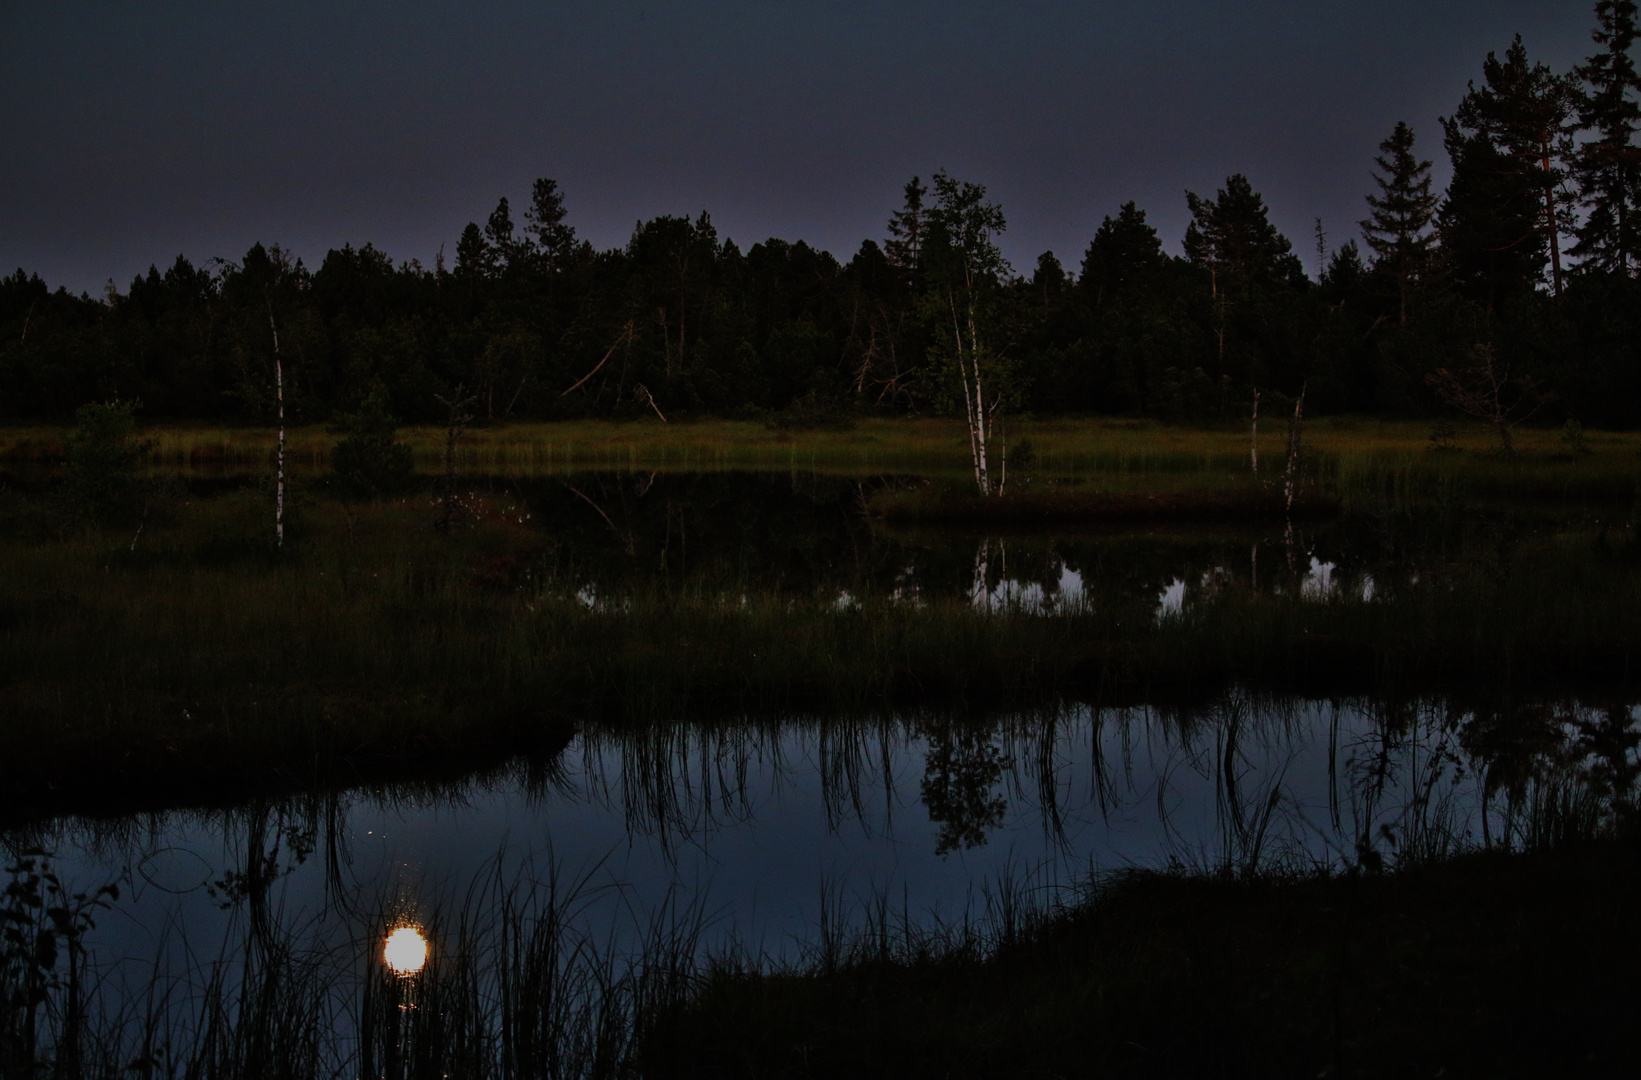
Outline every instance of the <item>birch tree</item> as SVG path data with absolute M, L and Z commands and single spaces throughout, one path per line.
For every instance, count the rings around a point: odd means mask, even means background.
M 991 347 L 988 333 L 999 284 L 1011 270 L 994 239 L 1007 227 L 1000 206 L 986 201 L 984 186 L 956 180 L 943 171 L 932 177 L 936 204 L 928 211 L 923 260 L 929 287 L 924 304 L 935 331 L 930 356 L 960 392 L 978 492 L 983 496 L 1001 493 L 1006 482 L 1006 467 L 998 434 L 1003 408 L 1015 391 L 1010 362 Z M 992 467 L 994 456 L 999 467 L 994 478 Z

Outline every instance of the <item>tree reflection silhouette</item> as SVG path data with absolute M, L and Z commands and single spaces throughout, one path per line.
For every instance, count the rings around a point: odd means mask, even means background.
M 941 826 L 936 848 L 937 856 L 985 845 L 988 831 L 1000 826 L 1008 805 L 1005 797 L 993 791 L 1004 770 L 1013 763 L 992 741 L 992 727 L 948 720 L 920 723 L 919 732 L 929 745 L 920 795 L 932 822 Z

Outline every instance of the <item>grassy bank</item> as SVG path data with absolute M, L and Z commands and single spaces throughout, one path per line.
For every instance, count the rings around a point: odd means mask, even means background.
M 1050 918 L 995 926 L 989 939 L 936 943 L 869 934 L 801 972 L 770 972 L 722 962 L 681 1012 L 652 1031 L 643 1056 L 647 1075 L 732 1077 L 1351 1076 L 1628 1076 L 1641 1061 L 1628 1029 L 1640 997 L 1631 974 L 1641 958 L 1641 929 L 1632 915 L 1641 896 L 1641 850 L 1632 839 L 1595 841 L 1525 854 L 1476 853 L 1386 874 L 1228 876 L 1134 873 L 1107 880 L 1088 897 Z

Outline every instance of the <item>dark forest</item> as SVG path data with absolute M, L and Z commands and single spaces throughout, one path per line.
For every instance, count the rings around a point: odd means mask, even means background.
M 962 406 L 938 357 L 954 283 L 978 296 L 991 374 L 1012 412 L 1134 416 L 1197 423 L 1244 415 L 1257 389 L 1271 406 L 1304 391 L 1313 412 L 1424 416 L 1493 387 L 1491 404 L 1545 421 L 1627 429 L 1641 424 L 1641 159 L 1633 3 L 1599 4 L 1595 54 L 1568 73 L 1531 60 L 1519 38 L 1501 55 L 1491 54 L 1439 130 L 1419 133 L 1400 123 L 1364 162 L 1366 197 L 1358 238 L 1285 237 L 1272 225 L 1255 179 L 1233 173 L 1212 196 L 1185 192 L 1192 218 L 1180 254 L 1168 253 L 1142 208 L 1130 202 L 1106 217 L 1078 261 L 1044 252 L 1030 268 L 1011 267 L 995 250 L 1006 217 L 982 186 L 941 174 L 908 182 L 882 242 L 867 238 L 846 262 L 802 242 L 768 239 L 745 250 L 718 235 L 707 212 L 638 222 L 626 247 L 602 252 L 577 238 L 557 183 L 538 179 L 521 212 L 504 197 L 485 222 L 466 225 L 450 258 L 399 263 L 369 244 L 332 249 L 313 270 L 276 245 L 256 244 L 237 261 L 176 259 L 98 297 L 76 296 L 20 269 L 0 281 L 0 420 L 61 421 L 87 400 L 134 400 L 148 419 L 254 423 L 272 417 L 274 334 L 283 344 L 290 418 L 314 424 L 357 409 L 373 395 L 406 423 L 440 416 L 437 397 L 463 385 L 484 420 L 674 415 L 764 418 L 794 424 L 837 422 L 870 410 L 946 413 Z M 1451 162 L 1447 190 L 1433 189 L 1431 155 Z

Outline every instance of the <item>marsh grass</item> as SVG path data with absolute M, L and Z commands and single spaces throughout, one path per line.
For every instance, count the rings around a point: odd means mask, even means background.
M 6 1077 L 93 1080 L 212 1077 L 224 1080 L 311 1080 L 342 1075 L 397 1080 L 456 1076 L 508 1080 L 545 1076 L 575 1080 L 629 1076 L 637 1041 L 679 1009 L 696 978 L 703 913 L 688 903 L 669 897 L 620 936 L 606 936 L 580 916 L 599 890 L 555 863 L 538 878 L 525 867 L 509 875 L 499 861 L 461 894 L 430 898 L 419 926 L 431 942 L 427 965 L 410 977 L 387 970 L 381 956 L 384 933 L 405 917 L 391 905 L 352 898 L 349 931 L 339 940 L 313 919 L 253 918 L 242 906 L 214 957 L 200 957 L 188 941 L 169 940 L 148 972 L 146 985 L 121 984 L 121 972 L 98 962 L 91 928 L 71 939 L 79 978 L 63 978 L 64 961 L 44 955 L 38 934 L 0 938 L 0 1062 Z M 14 896 L 23 864 L 10 867 Z
M 869 418 L 848 429 L 783 430 L 750 421 L 708 420 L 680 423 L 583 421 L 480 426 L 465 434 L 457 454 L 458 467 L 465 472 L 512 475 L 598 470 L 716 471 L 730 469 L 848 474 L 910 472 L 960 480 L 971 473 L 966 435 L 960 422 L 936 418 Z M 1591 475 L 1628 475 L 1633 493 L 1641 437 L 1631 433 L 1583 432 L 1582 452 L 1570 452 L 1558 429 L 1523 429 L 1515 456 L 1500 455 L 1487 428 L 1465 422 L 1454 425 L 1454 453 L 1429 453 L 1428 427 L 1422 423 L 1338 417 L 1319 420 L 1306 429 L 1306 445 L 1346 479 L 1357 472 L 1449 476 L 1508 488 L 1525 479 L 1546 490 L 1581 490 Z M 1010 468 L 1010 484 L 1045 477 L 1131 485 L 1138 479 L 1239 477 L 1250 470 L 1247 429 L 1239 424 L 1205 428 L 1176 427 L 1149 421 L 1097 418 L 1021 419 L 1010 426 L 1011 444 L 1030 443 L 1031 454 Z M 277 434 L 270 428 L 158 424 L 141 431 L 152 444 L 149 460 L 155 467 L 262 467 L 271 459 Z M 66 430 L 46 427 L 0 427 L 0 461 L 15 463 L 60 461 L 66 449 Z M 338 437 L 317 424 L 287 432 L 287 462 L 293 467 L 323 472 Z M 443 428 L 413 427 L 398 431 L 422 471 L 435 472 L 443 462 Z M 1285 434 L 1269 430 L 1261 439 L 1262 460 L 1280 463 Z
M 426 497 L 359 505 L 312 495 L 299 503 L 285 554 L 268 547 L 263 494 L 250 488 L 185 502 L 141 539 L 82 529 L 65 534 L 25 523 L 32 500 L 12 492 L 0 552 L 10 570 L 0 591 L 0 750 L 18 766 L 6 788 L 7 816 L 33 816 L 91 798 L 111 809 L 160 798 L 206 798 L 492 765 L 514 752 L 552 752 L 578 723 L 667 724 L 721 715 L 868 714 L 921 707 L 988 712 L 1075 701 L 1202 700 L 1232 683 L 1304 693 L 1409 693 L 1488 685 L 1503 691 L 1632 685 L 1641 648 L 1641 565 L 1629 527 L 1553 530 L 1510 547 L 1451 553 L 1425 586 L 1383 581 L 1370 602 L 1358 596 L 1306 597 L 1297 578 L 1258 593 L 1232 582 L 1159 619 L 1154 595 L 1091 576 L 1082 602 L 1047 612 L 1007 600 L 978 605 L 968 595 L 901 597 L 867 585 L 809 595 L 718 575 L 644 578 L 604 597 L 588 594 L 506 488 L 471 495 L 464 524 L 448 539 L 429 528 L 435 511 Z

